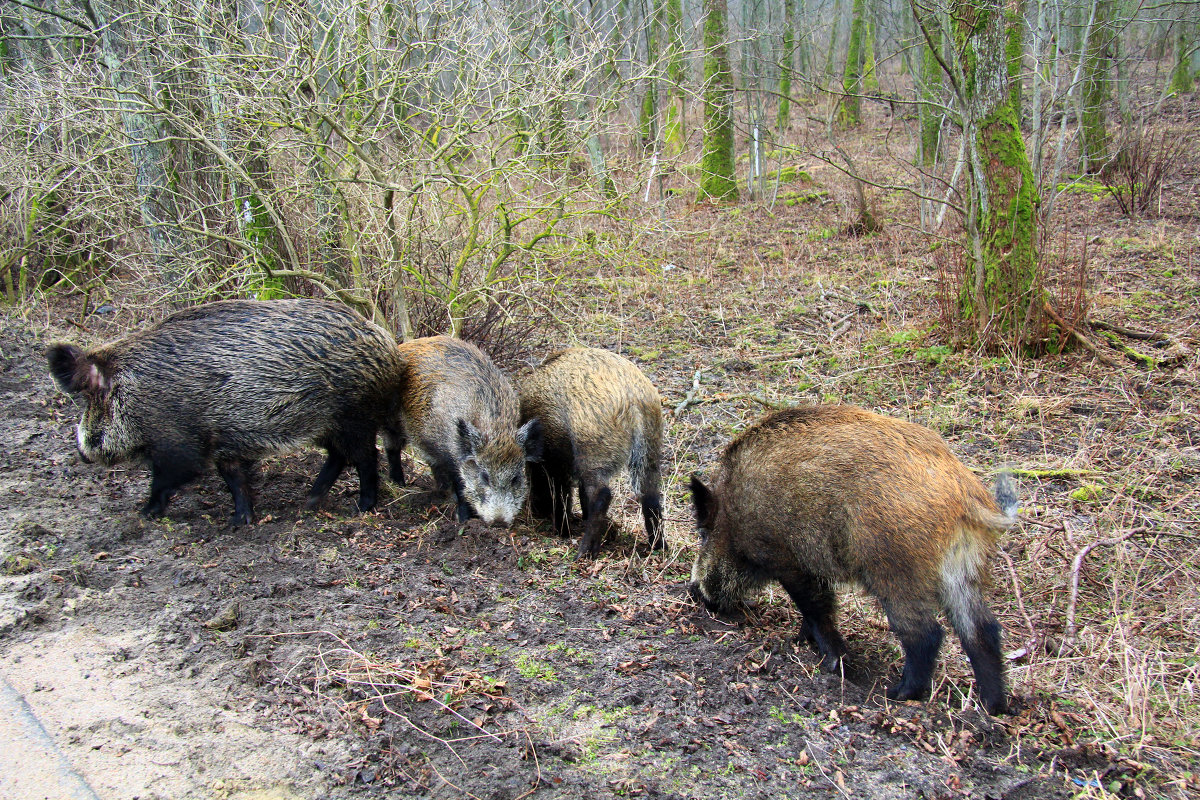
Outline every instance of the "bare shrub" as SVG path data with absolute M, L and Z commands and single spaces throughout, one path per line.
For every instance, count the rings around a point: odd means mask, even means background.
M 1149 215 L 1160 206 L 1164 182 L 1177 170 L 1190 142 L 1190 137 L 1183 132 L 1166 126 L 1156 127 L 1143 124 L 1127 126 L 1120 134 L 1115 155 L 1100 173 L 1099 178 L 1108 191 L 1117 201 L 1125 216 Z

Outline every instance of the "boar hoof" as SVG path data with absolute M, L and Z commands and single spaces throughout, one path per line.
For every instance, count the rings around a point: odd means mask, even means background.
M 251 515 L 247 513 L 234 512 L 230 518 L 230 522 L 233 527 L 238 527 L 252 524 L 253 521 Z
M 840 657 L 831 654 L 823 656 L 820 665 L 820 669 L 824 672 L 830 674 L 841 674 L 842 661 Z
M 888 698 L 895 701 L 924 700 L 929 696 L 931 687 L 914 687 L 902 682 L 902 683 L 888 689 L 886 693 Z
M 154 499 L 146 502 L 140 510 L 140 515 L 148 519 L 156 519 L 164 516 L 166 512 L 166 502 L 161 500 Z
M 1008 713 L 1008 707 L 1007 698 L 1003 696 L 998 698 L 983 702 L 988 715 L 996 716 L 1003 715 Z

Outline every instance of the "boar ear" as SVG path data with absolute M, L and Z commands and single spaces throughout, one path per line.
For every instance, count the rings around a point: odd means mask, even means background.
M 102 393 L 108 390 L 110 382 L 98 363 L 91 359 L 78 347 L 68 344 L 53 344 L 47 349 L 46 354 L 51 375 L 60 389 L 65 393 L 75 395 L 83 392 Z
M 465 419 L 459 418 L 457 424 L 458 443 L 461 457 L 465 459 L 478 453 L 483 447 L 484 443 L 482 435 L 476 427 Z
M 541 461 L 543 449 L 543 431 L 540 419 L 534 418 L 526 422 L 517 432 L 516 437 L 517 441 L 524 449 L 526 461 L 537 463 Z
M 704 527 L 717 511 L 718 499 L 712 492 L 700 479 L 698 475 L 692 474 L 690 484 L 695 512 L 698 525 Z

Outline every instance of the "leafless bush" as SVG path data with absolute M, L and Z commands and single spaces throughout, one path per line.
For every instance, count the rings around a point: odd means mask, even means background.
M 5 286 L 12 295 L 31 281 L 30 264 L 77 283 L 75 261 L 95 271 L 98 252 L 122 251 L 125 278 L 173 300 L 285 293 L 336 295 L 411 336 L 410 306 L 424 298 L 442 309 L 442 330 L 461 334 L 477 310 L 487 309 L 531 261 L 569 248 L 577 221 L 612 203 L 601 132 L 619 132 L 621 102 L 648 68 L 620 55 L 625 43 L 614 12 L 565 14 L 546 30 L 541 7 L 411 0 L 367 6 L 347 0 L 318 4 L 248 4 L 236 14 L 231 4 L 197 0 L 165 9 L 144 0 L 109 5 L 69 0 L 44 13 L 29 5 L 25 20 L 33 36 L 20 39 L 0 79 L 1 165 L 23 189 L 0 200 Z M 64 37 L 79 41 L 78 52 L 53 43 Z
M 1115 156 L 1100 173 L 1100 180 L 1118 203 L 1123 213 L 1128 216 L 1148 215 L 1160 204 L 1163 186 L 1166 179 L 1175 173 L 1191 142 L 1190 136 L 1181 131 L 1164 126 L 1156 127 L 1144 124 L 1127 126 L 1120 135 Z

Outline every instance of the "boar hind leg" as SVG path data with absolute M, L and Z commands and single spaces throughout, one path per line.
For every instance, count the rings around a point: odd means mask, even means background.
M 663 549 L 665 541 L 662 531 L 662 520 L 663 516 L 661 495 L 657 492 L 646 492 L 641 499 L 641 507 L 646 530 L 652 549 L 656 550 Z
M 900 602 L 882 602 L 892 630 L 900 640 L 905 657 L 901 678 L 898 684 L 888 689 L 887 696 L 894 700 L 917 700 L 927 698 L 931 692 L 933 670 L 945 632 L 937 621 L 935 608 L 932 603 L 908 599 Z
M 160 517 L 165 514 L 168 503 L 174 491 L 198 477 L 204 469 L 204 464 L 196 457 L 176 452 L 160 452 L 153 453 L 151 460 L 151 476 L 150 495 L 140 512 L 143 516 L 150 518 Z
M 1000 626 L 985 604 L 977 587 L 972 587 L 963 600 L 963 609 L 947 607 L 948 615 L 953 626 L 971 663 L 982 705 L 991 715 L 1004 714 L 1007 709 L 1007 703 L 1002 662 Z
M 392 481 L 401 486 L 405 485 L 405 480 L 401 456 L 407 440 L 402 429 L 387 428 L 383 434 L 385 450 L 389 465 L 389 473 Z
M 611 489 L 606 485 L 594 485 L 589 488 L 585 483 L 581 483 L 579 488 L 581 509 L 585 522 L 583 535 L 579 545 L 578 558 L 594 556 L 598 551 L 607 527 L 607 512 L 611 502 Z
M 799 638 L 812 645 L 821 657 L 821 669 L 830 673 L 837 673 L 846 650 L 845 642 L 836 627 L 836 596 L 832 588 L 827 583 L 806 575 L 792 575 L 780 581 L 803 616 Z
M 375 445 L 375 437 L 373 433 L 370 437 L 356 442 L 349 450 L 349 457 L 355 467 L 359 480 L 359 496 L 357 507 L 360 512 L 367 512 L 373 509 L 377 503 L 379 482 L 378 455 Z
M 309 511 L 316 509 L 346 466 L 347 462 L 346 458 L 341 451 L 329 446 L 327 458 L 309 492 L 305 507 Z
M 231 524 L 237 526 L 250 524 L 253 520 L 253 507 L 249 484 L 250 476 L 253 470 L 253 462 L 245 459 L 237 459 L 228 461 L 217 461 L 216 466 L 218 472 L 225 481 L 233 499 L 234 509 L 231 519 Z
M 543 519 L 550 519 L 556 533 L 561 536 L 569 536 L 570 496 L 570 483 L 567 475 L 548 460 L 541 463 L 533 463 L 529 464 L 530 488 L 529 500 L 531 513 L 536 517 Z

